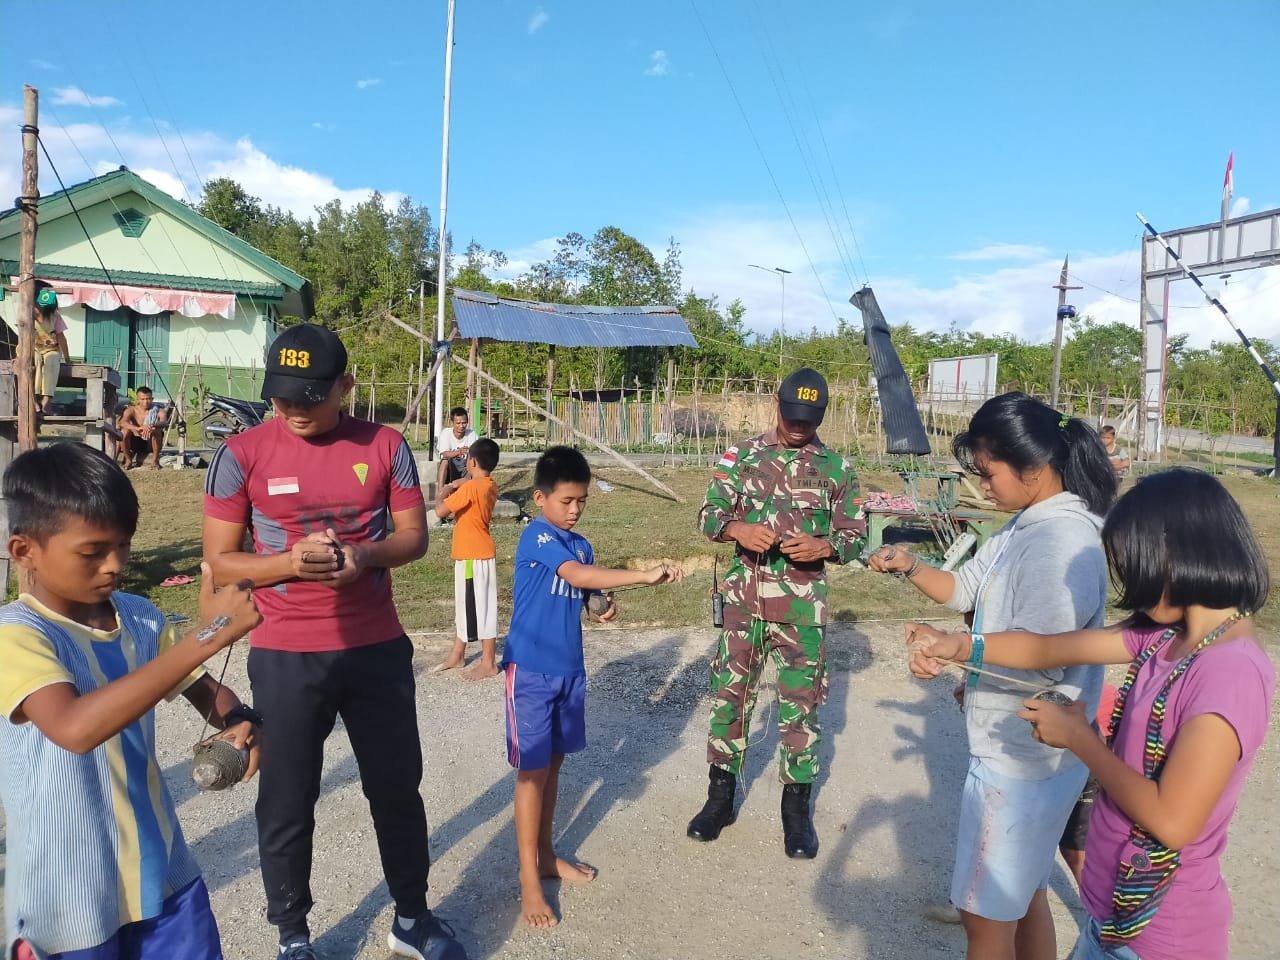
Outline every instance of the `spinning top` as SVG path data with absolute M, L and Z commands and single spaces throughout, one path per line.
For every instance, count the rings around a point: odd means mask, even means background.
M 195 745 L 192 769 L 193 782 L 202 790 L 223 790 L 241 781 L 248 767 L 248 750 L 236 748 L 233 743 L 225 739 L 208 739 Z
M 613 605 L 613 598 L 611 593 L 592 592 L 588 597 L 587 602 L 587 608 L 590 614 L 596 617 L 604 616 Z
M 1074 700 L 1061 692 L 1053 689 L 1047 689 L 1035 694 L 1033 699 L 1045 701 L 1066 707 L 1072 706 Z

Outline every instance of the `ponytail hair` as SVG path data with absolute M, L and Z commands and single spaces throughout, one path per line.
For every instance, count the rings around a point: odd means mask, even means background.
M 954 436 L 952 447 L 954 455 L 966 470 L 975 473 L 978 454 L 1007 464 L 1019 472 L 1050 466 L 1061 476 L 1065 490 L 1080 497 L 1092 513 L 1105 516 L 1116 496 L 1117 480 L 1108 456 L 1097 433 L 1085 421 L 1061 413 L 1022 392 L 1011 392 L 994 397 L 983 404 L 971 419 L 968 429 Z

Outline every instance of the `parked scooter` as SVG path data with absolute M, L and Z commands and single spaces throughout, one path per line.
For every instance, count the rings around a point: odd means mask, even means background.
M 202 428 L 204 446 L 212 450 L 218 448 L 227 438 L 264 422 L 268 411 L 268 404 L 263 401 L 243 400 L 210 393 L 206 397 L 206 411 L 196 423 Z

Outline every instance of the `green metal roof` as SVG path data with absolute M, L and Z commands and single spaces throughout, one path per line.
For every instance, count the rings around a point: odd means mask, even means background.
M 115 282 L 123 285 L 151 287 L 244 295 L 263 300 L 278 301 L 283 299 L 287 288 L 282 284 L 277 284 L 122 270 L 110 271 L 110 280 L 101 268 L 37 262 L 35 270 L 37 275 L 47 279 L 101 283 Z M 15 260 L 0 258 L 0 274 L 10 276 L 18 274 L 19 263 Z
M 73 186 L 63 191 L 41 197 L 38 211 L 41 221 L 58 218 L 71 213 L 73 202 L 78 210 L 131 191 L 196 231 L 248 261 L 300 297 L 306 318 L 314 314 L 314 299 L 309 281 L 206 218 L 123 166 L 117 170 Z M 19 210 L 12 208 L 0 213 L 0 237 L 16 234 L 20 228 Z M 176 286 L 189 289 L 194 278 L 230 285 L 237 281 L 181 277 Z M 125 273 L 112 271 L 112 276 L 123 282 Z M 61 279 L 91 279 L 87 277 L 50 277 Z M 136 277 L 159 276 L 133 272 Z M 196 287 L 213 291 L 215 287 Z M 223 292 L 232 292 L 228 286 Z M 103 271 L 97 270 L 100 279 Z

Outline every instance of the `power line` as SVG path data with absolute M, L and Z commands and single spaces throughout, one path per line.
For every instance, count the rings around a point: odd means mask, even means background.
M 37 134 L 37 141 L 67 200 L 106 278 L 118 300 L 123 304 L 125 300 L 120 293 L 93 240 L 60 175 L 46 147 L 43 137 Z M 163 389 L 172 397 L 172 393 L 154 358 L 143 340 L 139 338 L 135 341 L 142 347 L 153 367 Z M 183 415 L 179 407 L 179 419 Z
M 829 196 L 815 157 L 811 160 L 812 148 L 807 138 L 798 127 L 794 116 L 795 105 L 776 49 L 766 32 L 761 48 L 761 58 L 778 99 L 782 114 L 787 123 L 804 169 L 819 205 L 850 287 L 856 287 L 852 269 L 852 258 L 836 227 Z M 761 34 L 758 24 L 754 24 L 758 44 Z
M 785 212 L 834 320 L 839 321 L 839 317 L 836 313 L 819 272 L 810 255 L 806 244 L 765 153 L 762 144 L 757 136 L 722 58 L 694 0 L 690 0 L 690 4 L 730 90 L 732 96 L 736 104 Z

